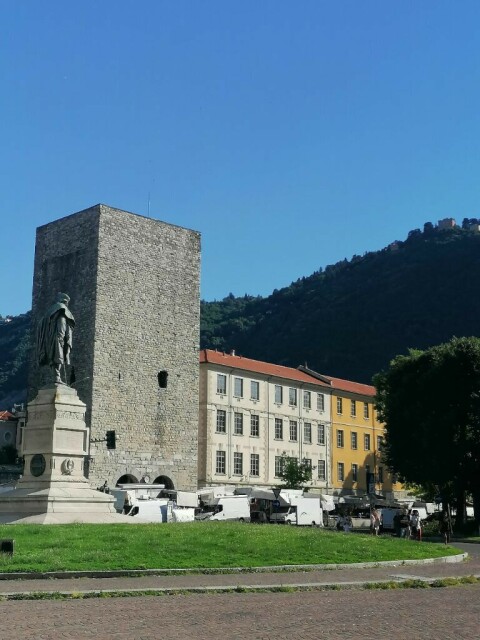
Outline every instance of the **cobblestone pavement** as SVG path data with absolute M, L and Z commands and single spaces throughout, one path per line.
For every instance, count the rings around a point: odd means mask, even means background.
M 265 640 L 347 640 L 351 639 L 384 640 L 389 637 L 399 640 L 470 640 L 479 636 L 480 618 L 480 585 L 447 588 L 411 589 L 391 591 L 348 590 L 320 592 L 219 594 L 202 594 L 150 597 L 57 601 L 28 601 L 0 602 L 1 628 L 0 637 L 10 640 L 159 640 L 234 640 L 238 639 Z

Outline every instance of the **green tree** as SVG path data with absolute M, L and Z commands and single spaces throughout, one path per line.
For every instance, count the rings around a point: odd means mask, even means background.
M 306 459 L 300 460 L 297 458 L 288 456 L 285 451 L 281 457 L 281 469 L 279 476 L 282 482 L 282 487 L 293 489 L 303 489 L 312 479 L 312 469 L 311 461 Z
M 480 338 L 453 338 L 450 342 L 422 351 L 411 350 L 407 356 L 398 356 L 392 361 L 388 370 L 375 376 L 374 381 L 377 390 L 376 405 L 379 417 L 385 424 L 385 445 L 383 453 L 386 463 L 405 480 L 426 487 L 436 484 L 445 498 L 458 500 L 457 514 L 461 512 L 462 501 L 467 491 L 473 495 L 476 521 L 480 526 Z

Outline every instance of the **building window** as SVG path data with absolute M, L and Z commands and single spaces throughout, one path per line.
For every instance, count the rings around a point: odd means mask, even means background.
M 216 454 L 216 474 L 225 474 L 226 472 L 226 452 L 224 451 L 217 451 Z
M 253 476 L 259 476 L 260 458 L 259 454 L 251 454 L 250 457 L 250 475 Z
M 251 399 L 254 400 L 259 400 L 259 391 L 260 387 L 259 386 L 259 382 L 255 381 L 251 381 Z
M 352 478 L 353 482 L 357 482 L 358 478 L 358 464 L 352 463 L 351 472 L 352 470 Z
M 368 449 L 369 451 L 371 447 L 370 440 L 370 434 L 365 434 L 364 437 L 364 448 L 367 452 Z
M 324 412 L 325 408 L 325 398 L 323 393 L 318 393 L 317 396 L 317 410 L 321 412 Z
M 317 443 L 321 445 L 325 445 L 325 426 L 324 424 L 320 424 L 318 425 L 317 438 Z
M 226 393 L 226 388 L 227 380 L 226 375 L 221 374 L 217 374 L 217 393 L 220 394 L 225 395 Z
M 342 430 L 337 430 L 336 435 L 337 433 L 337 447 L 339 448 L 343 448 L 344 446 L 344 431 Z
M 243 396 L 243 379 L 241 378 L 234 378 L 234 396 L 237 397 L 242 398 Z
M 303 462 L 306 468 L 311 469 L 312 469 L 312 460 L 308 458 L 305 458 L 304 457 Z
M 289 388 L 289 405 L 292 406 L 297 406 L 297 389 L 291 388 Z
M 351 435 L 351 446 L 352 450 L 356 450 L 358 446 L 358 443 L 357 432 L 352 432 Z
M 381 436 L 377 436 L 377 450 L 380 451 L 382 450 L 383 446 L 383 437 Z
M 306 408 L 310 409 L 311 407 L 311 392 L 309 391 L 304 391 L 303 394 L 303 407 Z
M 383 485 L 384 479 L 383 467 L 379 467 L 378 470 L 378 482 Z
M 341 415 L 343 411 L 343 403 L 342 398 L 337 398 L 337 414 Z
M 344 482 L 344 463 L 342 462 L 338 462 L 337 465 L 337 475 L 338 481 Z
M 355 400 L 351 400 L 351 417 L 356 417 L 356 402 Z
M 259 437 L 260 433 L 259 432 L 259 416 L 257 415 L 251 415 L 250 423 L 250 435 L 254 437 Z
M 326 461 L 324 460 L 318 460 L 318 479 L 321 480 L 325 481 L 326 479 Z
M 243 435 L 243 414 L 238 412 L 234 412 L 234 434 L 237 435 Z
M 274 400 L 276 404 L 282 404 L 283 402 L 283 387 L 279 385 L 275 385 L 275 400 Z
M 305 422 L 304 425 L 304 443 L 311 443 L 312 441 L 312 427 L 311 423 Z
M 233 471 L 234 475 L 242 475 L 243 473 L 243 453 L 235 452 L 234 451 L 233 460 Z
M 284 439 L 283 438 L 283 420 L 276 417 L 275 422 L 275 439 L 280 440 Z
M 281 456 L 275 456 L 275 477 L 280 477 L 281 473 L 283 472 L 284 464 L 284 458 Z
M 217 410 L 216 421 L 216 432 L 219 433 L 226 433 L 226 411 L 224 410 Z
M 290 437 L 290 441 L 295 441 L 295 443 L 298 439 L 298 428 L 297 421 L 290 421 L 289 425 Z
M 368 402 L 364 402 L 364 407 L 363 411 L 364 415 L 364 418 L 367 419 L 369 418 L 369 406 Z

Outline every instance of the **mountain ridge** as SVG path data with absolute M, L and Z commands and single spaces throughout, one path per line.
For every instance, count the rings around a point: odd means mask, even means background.
M 338 262 L 299 280 L 265 298 L 250 298 L 236 299 L 231 296 L 219 302 L 202 302 L 202 345 L 227 351 L 232 349 L 247 356 L 295 367 L 307 360 L 309 367 L 325 374 L 370 383 L 372 375 L 387 365 L 391 358 L 412 348 L 423 348 L 448 340 L 454 335 L 478 335 L 480 331 L 479 315 L 480 237 L 479 232 L 458 228 L 437 231 L 426 225 L 426 231 L 413 230 L 405 241 L 396 241 L 384 249 Z M 235 309 L 235 301 L 239 301 L 239 313 Z
M 251 358 L 294 367 L 304 364 L 320 373 L 370 384 L 373 375 L 387 366 L 393 357 L 412 348 L 423 349 L 458 336 L 480 335 L 480 232 L 468 229 L 474 219 L 465 219 L 463 227 L 440 229 L 427 222 L 422 233 L 419 228 L 409 232 L 406 240 L 393 242 L 388 247 L 327 266 L 263 297 L 229 295 L 221 301 L 201 302 L 201 347 L 235 352 Z M 26 385 L 30 313 L 0 321 L 0 408 L 10 408 L 7 403 L 19 402 Z

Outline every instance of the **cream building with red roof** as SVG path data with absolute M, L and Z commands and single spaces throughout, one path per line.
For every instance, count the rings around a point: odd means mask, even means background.
M 204 348 L 200 353 L 200 398 L 198 472 L 199 487 L 214 485 L 249 486 L 276 486 L 280 481 L 278 475 L 282 454 L 310 461 L 313 468 L 311 488 L 324 493 L 358 495 L 374 493 L 394 498 L 402 493 L 402 485 L 395 482 L 382 460 L 381 451 L 385 428 L 378 420 L 374 407 L 375 387 L 320 374 L 304 366 L 295 369 Z
M 278 476 L 282 454 L 310 461 L 313 468 L 311 487 L 326 492 L 332 489 L 330 475 L 331 391 L 329 383 L 297 369 L 272 364 L 204 348 L 200 353 L 200 401 L 198 473 L 199 486 L 221 485 L 244 486 L 271 486 L 280 483 Z

